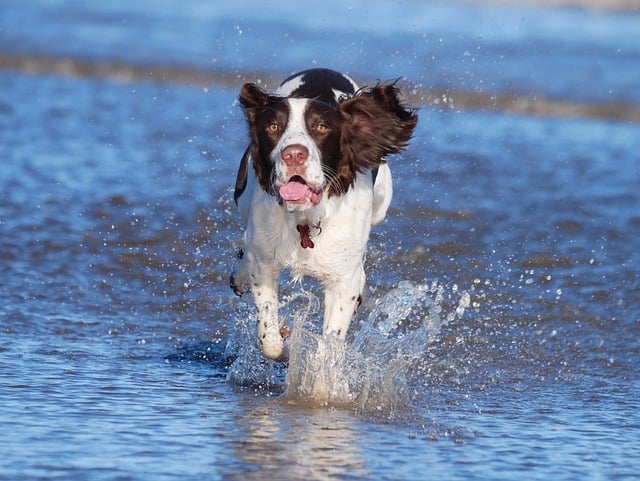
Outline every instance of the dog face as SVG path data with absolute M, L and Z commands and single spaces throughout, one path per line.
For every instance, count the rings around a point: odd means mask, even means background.
M 257 133 L 259 150 L 258 159 L 269 173 L 270 185 L 268 191 L 276 193 L 280 202 L 289 210 L 303 210 L 317 204 L 323 197 L 325 188 L 334 176 L 339 158 L 339 148 L 341 120 L 336 110 L 319 101 L 292 98 L 282 100 L 258 117 Z
M 319 203 L 324 196 L 343 195 L 354 182 L 358 172 L 375 169 L 385 161 L 385 156 L 402 150 L 410 138 L 417 121 L 415 114 L 401 105 L 394 84 L 380 85 L 339 102 L 330 102 L 309 98 L 285 97 L 268 94 L 254 84 L 244 84 L 239 98 L 248 122 L 251 141 L 251 154 L 256 175 L 263 190 L 274 196 L 288 210 L 305 210 Z

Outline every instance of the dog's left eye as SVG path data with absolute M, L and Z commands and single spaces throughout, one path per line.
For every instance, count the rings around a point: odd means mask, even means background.
M 323 123 L 319 123 L 315 125 L 315 129 L 317 133 L 323 134 L 328 133 L 330 129 L 329 130 L 329 126 Z

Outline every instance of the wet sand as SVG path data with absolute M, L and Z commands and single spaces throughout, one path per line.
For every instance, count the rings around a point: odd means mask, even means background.
M 186 66 L 128 64 L 124 62 L 104 62 L 78 59 L 67 57 L 56 57 L 0 53 L 0 70 L 11 70 L 30 75 L 57 75 L 67 77 L 92 77 L 109 79 L 118 82 L 146 82 L 191 85 L 203 87 L 236 88 L 239 84 L 259 78 L 267 79 L 265 84 L 268 88 L 275 89 L 279 75 L 274 72 L 264 71 L 229 72 L 208 70 Z M 506 92 L 495 93 L 474 91 L 414 88 L 406 92 L 407 99 L 416 107 L 435 106 L 452 109 L 477 109 L 538 116 L 573 118 L 590 118 L 626 122 L 640 123 L 640 104 L 613 102 L 608 103 L 600 102 L 583 103 L 551 98 L 536 94 L 522 95 Z

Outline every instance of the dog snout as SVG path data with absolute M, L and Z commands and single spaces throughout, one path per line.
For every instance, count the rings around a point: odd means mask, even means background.
M 297 167 L 301 166 L 305 163 L 309 156 L 309 152 L 307 148 L 300 144 L 294 144 L 288 146 L 282 150 L 281 157 L 285 164 L 289 167 Z

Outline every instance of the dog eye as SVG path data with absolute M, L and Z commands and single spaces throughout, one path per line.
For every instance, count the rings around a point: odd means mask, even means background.
M 327 133 L 329 130 L 329 126 L 323 123 L 318 123 L 315 127 L 316 132 L 323 134 Z
M 267 133 L 270 134 L 274 134 L 278 132 L 280 127 L 279 127 L 278 123 L 274 122 L 273 122 L 269 124 L 268 124 L 266 128 Z

